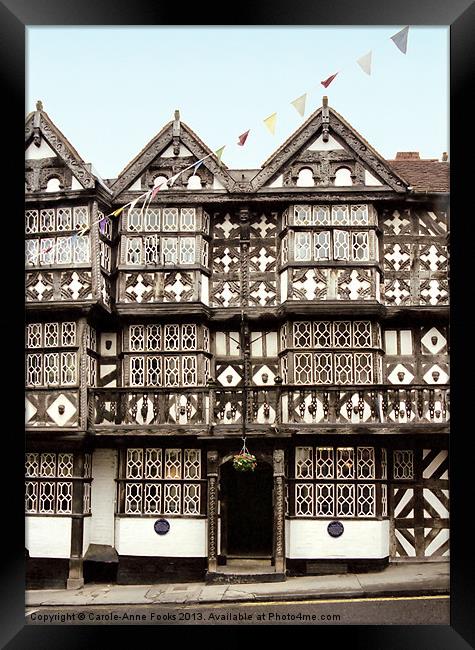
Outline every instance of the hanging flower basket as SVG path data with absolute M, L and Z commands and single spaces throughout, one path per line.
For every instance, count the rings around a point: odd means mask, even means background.
M 233 466 L 235 470 L 243 472 L 254 471 L 257 465 L 257 461 L 255 456 L 251 454 L 246 451 L 242 451 L 238 454 L 234 455 L 233 460 Z

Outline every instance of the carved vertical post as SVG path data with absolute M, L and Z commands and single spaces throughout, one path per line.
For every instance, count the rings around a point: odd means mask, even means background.
M 285 573 L 285 480 L 284 461 L 285 453 L 283 449 L 275 449 L 273 455 L 274 496 L 274 538 L 273 551 L 276 573 Z
M 86 431 L 93 422 L 88 422 L 89 409 L 88 400 L 88 394 L 87 359 L 86 336 L 87 322 L 86 317 L 81 317 L 78 321 L 77 333 L 79 345 L 78 348 L 78 379 L 79 389 L 78 393 L 79 399 L 78 409 L 79 413 L 78 424 L 81 431 Z
M 216 572 L 217 568 L 218 542 L 218 452 L 214 450 L 207 451 L 208 500 L 208 510 L 207 514 L 208 518 L 208 572 Z
M 83 569 L 83 538 L 84 532 L 83 528 L 84 524 L 83 504 L 84 484 L 83 480 L 73 480 L 72 495 L 71 536 L 70 558 L 69 563 L 69 570 L 67 582 L 67 589 L 77 589 L 84 586 Z M 74 453 L 73 477 L 84 477 L 84 453 L 82 450 Z

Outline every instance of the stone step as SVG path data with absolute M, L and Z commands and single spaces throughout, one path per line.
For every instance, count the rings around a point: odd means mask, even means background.
M 225 572 L 220 571 L 216 572 L 207 572 L 205 578 L 206 584 L 248 584 L 257 583 L 284 582 L 287 576 L 283 573 L 270 572 L 268 573 L 247 573 Z

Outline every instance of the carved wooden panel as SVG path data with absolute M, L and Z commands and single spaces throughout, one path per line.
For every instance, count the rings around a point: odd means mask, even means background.
M 214 307 L 233 307 L 241 305 L 241 283 L 242 265 L 240 235 L 241 231 L 238 216 L 228 213 L 215 213 L 212 223 L 212 271 L 210 295 L 210 305 Z
M 198 278 L 199 272 L 175 270 L 168 272 L 141 272 L 121 273 L 119 287 L 119 302 L 132 303 L 175 303 L 193 301 L 198 301 L 200 298 L 198 294 Z
M 93 300 L 91 273 L 90 271 L 73 270 L 63 271 L 57 271 L 48 272 L 44 271 L 26 272 L 26 298 L 27 302 Z
M 26 394 L 25 414 L 27 427 L 70 427 L 78 425 L 79 406 L 78 401 L 79 394 L 77 390 L 66 390 L 63 389 L 54 391 L 28 391 Z
M 384 234 L 383 252 L 384 258 L 384 289 L 385 303 L 389 305 L 427 305 L 432 306 L 448 304 L 448 257 L 447 242 L 448 222 L 446 213 L 423 210 L 400 209 L 402 210 L 383 211 L 381 218 Z

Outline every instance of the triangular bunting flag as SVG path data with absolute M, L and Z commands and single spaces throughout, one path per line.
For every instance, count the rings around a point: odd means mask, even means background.
M 151 195 L 150 200 L 154 200 L 153 199 L 159 191 L 166 183 L 162 182 L 153 188 Z
M 193 166 L 193 174 L 196 174 L 196 172 L 203 163 L 203 160 L 198 160 Z
M 407 43 L 409 27 L 408 25 L 401 30 L 397 33 L 391 37 L 391 39 L 402 53 L 406 54 L 407 48 Z
M 275 130 L 277 113 L 274 113 L 267 118 L 263 120 L 266 126 L 271 133 L 271 134 L 275 134 Z
M 104 234 L 107 221 L 107 218 L 104 216 L 99 222 L 99 228 L 102 234 Z
M 293 101 L 291 103 L 301 116 L 303 117 L 305 112 L 305 107 L 307 94 L 306 93 Z
M 326 88 L 328 87 L 335 78 L 337 76 L 338 72 L 325 79 L 327 80 L 321 81 L 321 85 L 322 85 Z
M 242 147 L 245 143 L 247 139 L 250 132 L 250 130 L 247 131 L 239 136 L 237 144 Z
M 358 59 L 357 62 L 365 73 L 369 75 L 371 75 L 371 69 L 372 51 L 371 51 L 366 54 Z
M 218 160 L 218 162 L 221 162 L 221 158 L 226 145 L 222 146 L 222 147 L 215 151 L 215 154 Z
M 112 216 L 119 216 L 124 209 L 126 207 L 124 206 L 116 210 L 112 213 Z

